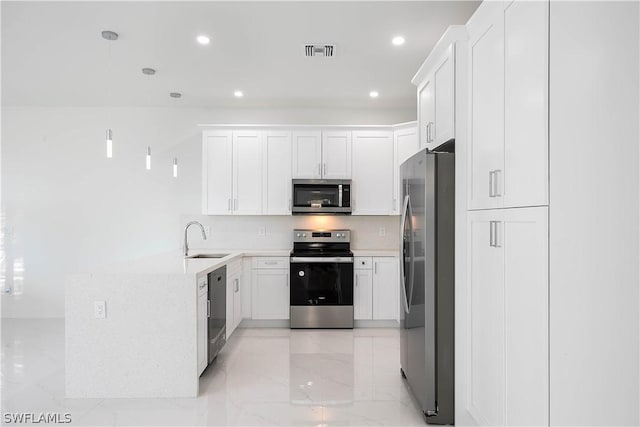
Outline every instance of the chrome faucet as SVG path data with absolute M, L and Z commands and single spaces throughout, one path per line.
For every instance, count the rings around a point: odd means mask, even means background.
M 191 221 L 185 226 L 184 235 L 184 256 L 187 257 L 189 248 L 188 249 L 187 232 L 189 227 L 196 224 L 200 227 L 202 234 L 203 239 L 206 240 L 207 238 L 204 227 L 203 226 L 200 222 L 196 221 Z

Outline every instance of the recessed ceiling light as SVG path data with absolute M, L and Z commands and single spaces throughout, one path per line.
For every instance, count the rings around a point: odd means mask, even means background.
M 238 90 L 239 91 L 235 91 L 234 94 L 235 97 L 240 98 L 244 96 L 243 92 Z
M 379 95 L 380 94 L 376 91 L 371 91 L 369 94 L 370 97 L 373 98 L 377 98 Z
M 182 94 L 177 92 L 172 92 L 168 95 L 170 95 L 170 97 L 175 98 L 181 98 Z
M 112 41 L 117 40 L 119 36 L 118 35 L 116 32 L 108 30 L 105 30 L 101 32 L 101 34 L 102 38 Z
M 403 45 L 405 42 L 405 41 L 404 37 L 400 36 L 397 36 L 392 39 L 392 43 L 397 46 Z
M 151 68 L 143 68 L 142 71 L 143 74 L 148 75 L 154 75 L 156 72 L 156 70 Z
M 202 44 L 203 45 L 207 45 L 210 43 L 210 39 L 208 36 L 204 35 L 198 35 L 196 39 L 198 43 Z

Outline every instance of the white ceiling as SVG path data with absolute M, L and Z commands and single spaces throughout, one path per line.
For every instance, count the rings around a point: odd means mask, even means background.
M 121 105 L 126 106 L 163 106 L 234 107 L 238 106 L 404 108 L 415 104 L 415 89 L 409 81 L 449 24 L 464 24 L 480 3 L 476 1 L 350 2 L 62 2 L 16 2 L 2 1 L 2 105 L 73 106 Z M 336 43 L 336 56 L 331 59 L 303 57 L 303 45 L 308 42 Z M 120 33 L 119 41 L 108 42 L 99 35 L 105 28 Z M 203 47 L 194 41 L 197 34 L 209 34 L 212 44 Z M 399 34 L 407 38 L 404 46 L 396 47 L 391 44 L 392 37 Z M 141 74 L 142 67 L 154 67 L 158 73 L 152 77 Z M 176 100 L 167 96 L 172 91 L 183 92 L 183 98 Z M 242 100 L 232 97 L 236 88 L 246 93 Z M 369 99 L 370 90 L 380 91 L 379 99 Z

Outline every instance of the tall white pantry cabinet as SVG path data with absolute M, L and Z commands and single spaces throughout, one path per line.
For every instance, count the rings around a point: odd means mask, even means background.
M 457 221 L 457 249 L 456 310 L 456 425 L 640 425 L 639 363 L 639 173 L 639 10 L 637 2 L 559 2 L 514 0 L 483 2 L 468 23 L 464 60 L 455 66 L 467 76 L 460 88 L 456 87 L 456 102 L 464 102 L 468 110 L 455 112 L 465 120 L 464 136 L 457 140 L 456 154 L 464 159 L 466 176 L 456 182 L 466 219 Z

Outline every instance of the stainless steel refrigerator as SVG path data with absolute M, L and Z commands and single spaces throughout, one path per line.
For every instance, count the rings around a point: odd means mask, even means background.
M 453 152 L 433 152 L 424 150 L 417 153 L 402 164 L 400 170 L 403 193 L 403 205 L 401 221 L 402 244 L 401 281 L 401 372 L 429 424 L 454 424 L 454 209 L 455 177 Z

